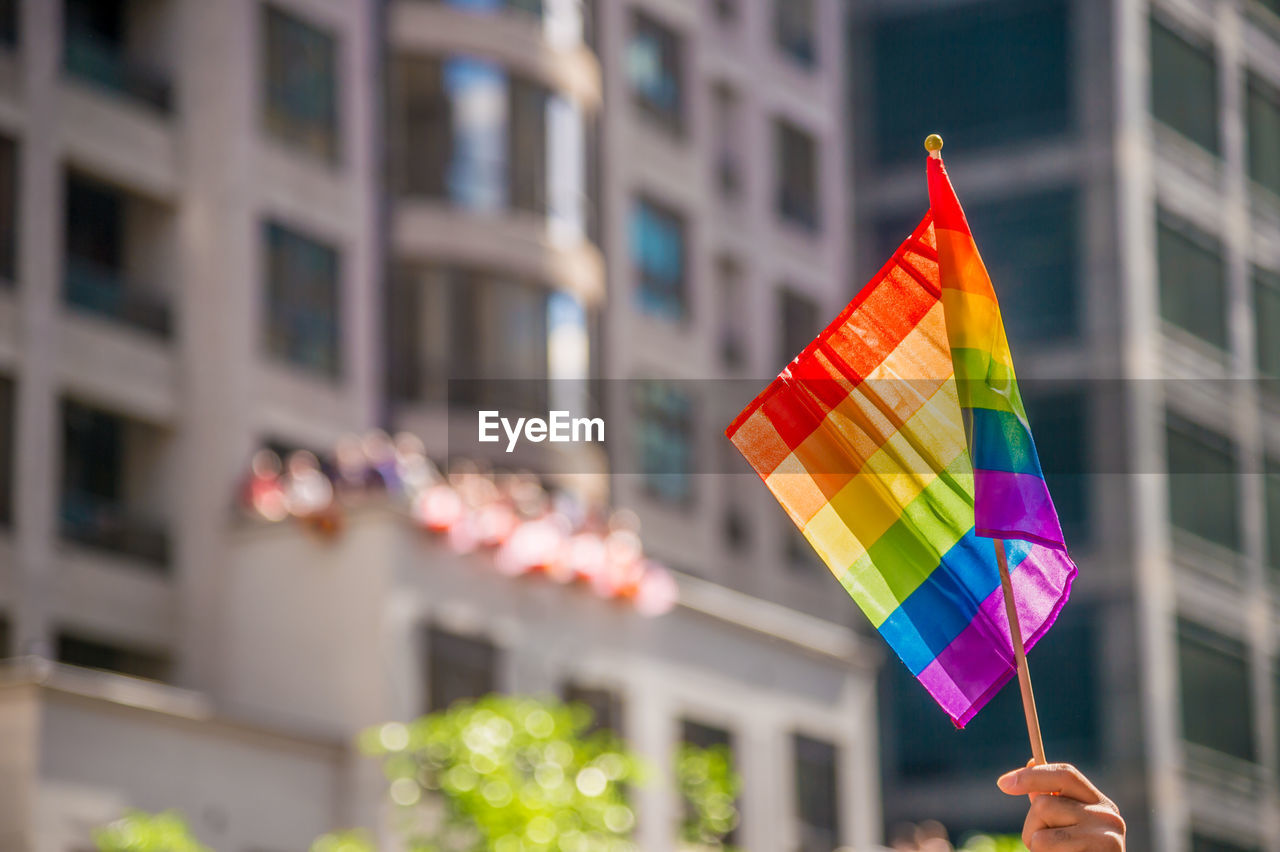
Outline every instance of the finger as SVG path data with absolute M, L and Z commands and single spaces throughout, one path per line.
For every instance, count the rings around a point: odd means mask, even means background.
M 1046 764 L 1013 771 L 998 778 L 997 786 L 1008 795 L 1026 795 L 1034 793 L 1058 793 L 1088 804 L 1093 804 L 1104 800 L 1103 796 L 1079 770 L 1068 764 Z
M 1024 842 L 1029 842 L 1029 838 L 1041 829 L 1076 826 L 1082 823 L 1088 815 L 1087 806 L 1072 798 L 1059 796 L 1041 795 L 1032 800 L 1024 825 L 1023 832 Z
M 1068 827 L 1045 828 L 1027 837 L 1023 837 L 1030 852 L 1084 852 L 1087 848 L 1088 838 L 1084 833 Z
M 1105 829 L 1073 827 L 1060 827 L 1040 830 L 1024 841 L 1031 852 L 1124 852 L 1125 848 L 1123 833 Z

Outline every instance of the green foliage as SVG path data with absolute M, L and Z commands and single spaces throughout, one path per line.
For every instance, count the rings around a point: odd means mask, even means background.
M 175 811 L 154 814 L 133 810 L 121 818 L 94 833 L 94 841 L 99 852 L 212 852 L 193 837 L 183 817 Z
M 309 852 L 376 852 L 376 847 L 366 832 L 359 830 L 341 831 L 329 833 L 318 838 L 311 844 Z
M 961 852 L 1029 852 L 1018 835 L 997 835 L 977 834 L 968 837 L 961 848 Z
M 683 841 L 714 849 L 725 849 L 723 839 L 736 825 L 738 816 L 735 801 L 739 792 L 740 781 L 733 769 L 731 751 L 721 744 L 706 749 L 684 744 L 679 747 L 676 758 L 676 774 L 679 791 L 686 804 L 681 833 Z
M 610 731 L 591 731 L 591 711 L 585 706 L 493 695 L 403 724 L 389 723 L 365 732 L 360 739 L 364 752 L 383 758 L 392 800 L 407 810 L 403 833 L 413 852 L 635 852 L 630 837 L 636 820 L 627 791 L 646 779 L 639 761 Z M 737 788 L 722 786 L 732 778 L 727 755 L 711 756 L 695 750 L 680 756 L 681 790 L 688 789 L 695 803 L 696 836 L 716 843 L 737 814 L 724 819 L 723 799 L 732 804 Z M 697 777 L 685 783 L 684 772 L 690 768 Z

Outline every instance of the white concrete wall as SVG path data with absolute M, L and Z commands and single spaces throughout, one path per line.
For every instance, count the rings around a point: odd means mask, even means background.
M 11 852 L 75 852 L 92 847 L 92 833 L 133 807 L 149 811 L 180 810 L 199 840 L 218 850 L 286 850 L 307 848 L 313 838 L 340 825 L 348 754 L 346 743 L 250 726 L 215 714 L 201 696 L 121 676 L 15 661 L 0 676 L 0 781 L 6 794 L 0 797 L 0 843 Z

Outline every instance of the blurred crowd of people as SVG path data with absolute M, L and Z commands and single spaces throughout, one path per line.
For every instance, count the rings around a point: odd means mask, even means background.
M 275 523 L 294 518 L 327 537 L 340 534 L 348 511 L 371 501 L 390 502 L 407 512 L 417 525 L 458 554 L 487 554 L 496 570 L 510 577 L 536 573 L 558 583 L 585 585 L 600 597 L 629 601 L 644 615 L 660 615 L 675 606 L 677 583 L 667 570 L 644 555 L 638 519 L 632 511 L 591 508 L 568 492 L 549 489 L 538 475 L 525 472 L 495 472 L 469 460 L 456 460 L 444 471 L 426 456 L 421 440 L 408 432 L 393 437 L 377 429 L 360 436 L 345 435 L 325 458 L 307 450 L 295 450 L 284 457 L 269 448 L 255 452 L 240 492 L 240 506 L 252 516 Z

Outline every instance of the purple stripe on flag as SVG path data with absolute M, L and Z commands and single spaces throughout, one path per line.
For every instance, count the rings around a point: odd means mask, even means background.
M 994 538 L 1020 539 L 1064 550 L 1065 542 L 1058 517 L 1045 481 L 1040 477 L 1030 474 L 978 469 L 974 471 L 975 483 L 975 526 L 978 535 Z
M 972 622 L 917 677 L 959 727 L 963 727 L 1004 685 L 1016 671 L 1002 589 L 997 587 L 982 603 Z M 1068 597 L 1077 568 L 1064 551 L 1036 545 L 1029 556 L 1011 572 L 1011 578 L 1025 648 L 1029 651 L 1053 623 Z

